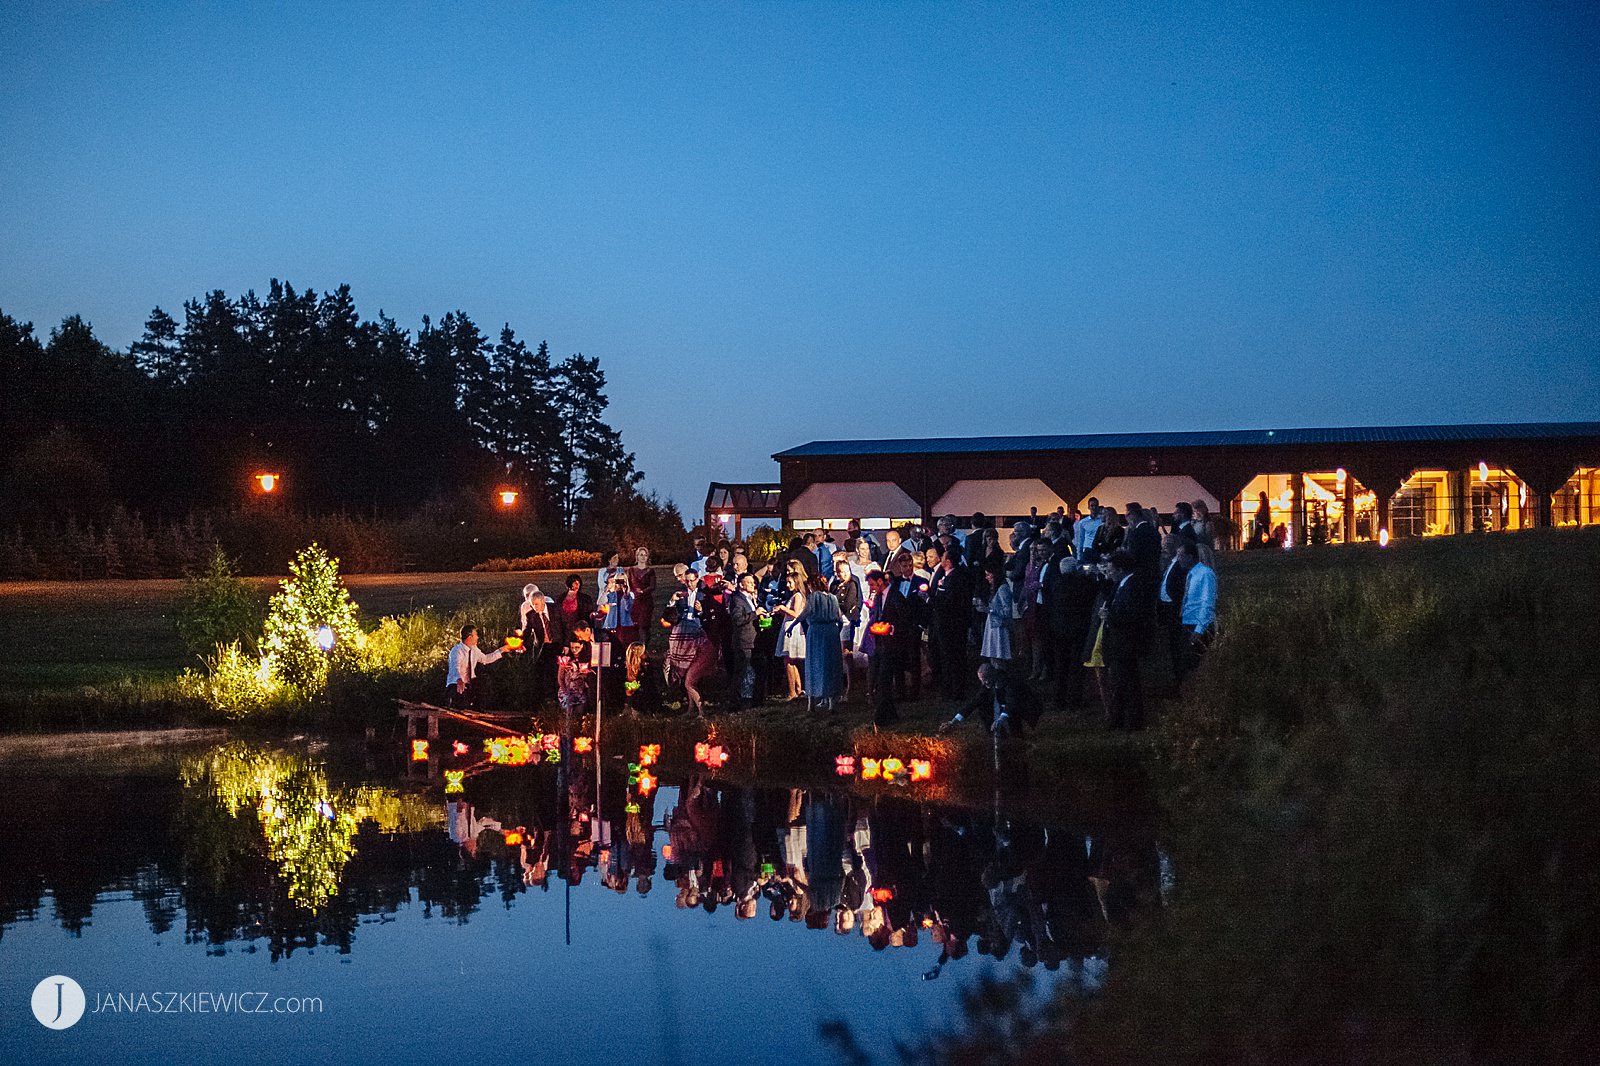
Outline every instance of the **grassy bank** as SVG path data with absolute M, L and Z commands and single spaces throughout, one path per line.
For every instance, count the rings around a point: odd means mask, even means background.
M 1600 743 L 1600 567 L 1600 529 L 1426 542 L 1377 553 L 1306 552 L 1291 559 L 1250 558 L 1224 582 L 1223 634 L 1184 701 L 1167 709 L 1154 739 L 1177 889 L 1169 907 L 1146 900 L 1148 918 L 1114 941 L 1108 985 L 1089 1004 L 1063 999 L 1042 1015 L 1029 1013 L 1027 1035 L 980 1017 L 930 1053 L 930 1059 L 1002 1062 L 1589 1062 L 1600 1033 Z

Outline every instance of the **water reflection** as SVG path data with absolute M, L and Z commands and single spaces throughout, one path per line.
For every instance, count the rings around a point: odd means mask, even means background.
M 375 784 L 376 768 L 353 773 L 325 754 L 232 741 L 183 758 L 172 775 L 121 777 L 78 790 L 70 776 L 39 775 L 0 805 L 8 855 L 24 857 L 0 875 L 0 917 L 6 926 L 37 917 L 47 895 L 62 927 L 81 935 L 100 896 L 124 890 L 143 903 L 150 931 L 160 937 L 182 921 L 186 939 L 222 953 L 231 944 L 279 958 L 318 944 L 352 952 L 361 924 L 391 920 L 402 907 L 463 923 L 491 897 L 510 909 L 523 896 L 562 888 L 565 899 L 532 900 L 534 906 L 580 906 L 594 886 L 622 897 L 672 899 L 656 920 L 674 921 L 672 911 L 700 911 L 733 922 L 784 922 L 801 935 L 859 937 L 875 952 L 922 947 L 930 980 L 971 954 L 1070 973 L 1092 985 L 1111 928 L 1140 908 L 1159 904 L 1164 872 L 1150 822 L 1139 816 L 1072 826 L 1070 817 L 1045 823 L 1001 806 L 964 808 L 842 786 L 776 787 L 723 779 L 714 772 L 661 771 L 662 787 L 643 796 L 628 787 L 626 772 L 595 773 L 592 753 L 546 765 L 490 769 L 467 776 L 462 793 L 446 795 L 443 781 L 409 779 L 397 756 L 389 784 Z M 68 795 L 88 836 L 63 832 L 36 815 Z

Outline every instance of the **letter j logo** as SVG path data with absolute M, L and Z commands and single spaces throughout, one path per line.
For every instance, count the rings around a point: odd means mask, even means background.
M 81 986 L 72 978 L 62 975 L 57 975 L 46 978 L 37 985 L 32 994 L 31 1004 L 34 1015 L 42 1025 L 57 1030 L 69 1028 L 80 1020 L 86 1008 L 86 996 Z

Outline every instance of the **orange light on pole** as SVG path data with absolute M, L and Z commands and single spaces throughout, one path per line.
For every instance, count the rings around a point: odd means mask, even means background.
M 502 507 L 509 508 L 515 506 L 519 494 L 517 491 L 509 489 L 502 489 L 498 491 L 499 501 Z
M 281 480 L 281 474 L 263 472 L 255 474 L 253 478 L 262 493 L 269 494 L 273 493 Z

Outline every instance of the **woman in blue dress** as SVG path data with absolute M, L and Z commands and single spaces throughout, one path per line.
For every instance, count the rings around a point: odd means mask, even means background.
M 838 598 L 829 591 L 827 581 L 819 576 L 813 579 L 802 616 L 805 632 L 804 688 L 808 698 L 808 709 L 816 700 L 824 710 L 831 711 L 842 693 L 844 684 L 841 627 L 844 621 Z

